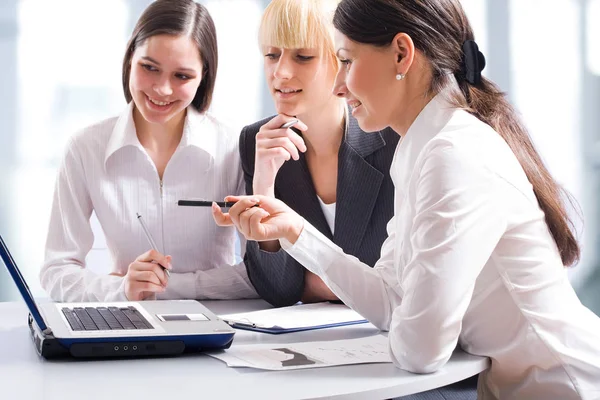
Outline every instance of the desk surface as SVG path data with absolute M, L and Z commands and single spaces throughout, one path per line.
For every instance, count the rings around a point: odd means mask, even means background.
M 173 358 L 81 361 L 74 360 L 48 361 L 38 356 L 32 344 L 26 323 L 27 311 L 23 302 L 0 303 L 0 392 L 5 399 L 43 399 L 47 400 L 94 399 L 206 399 L 266 400 L 275 399 L 386 399 L 432 389 L 465 379 L 486 369 L 490 362 L 485 358 L 470 355 L 457 350 L 444 368 L 434 374 L 416 375 L 396 368 L 391 364 L 370 364 L 287 371 L 265 371 L 246 368 L 228 368 L 223 362 L 204 355 L 187 355 Z M 378 334 L 378 330 L 370 324 L 357 325 L 279 335 L 264 334 L 237 330 L 233 345 L 260 343 L 286 343 L 357 338 Z M 260 300 L 240 301 L 210 301 L 202 303 L 217 314 L 244 312 L 267 308 L 267 303 Z

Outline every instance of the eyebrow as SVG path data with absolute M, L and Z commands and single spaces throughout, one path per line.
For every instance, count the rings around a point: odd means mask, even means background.
M 144 60 L 149 61 L 159 66 L 161 65 L 159 62 L 148 56 L 142 56 L 144 57 L 140 57 Z M 184 71 L 186 71 L 196 73 L 196 70 L 192 68 L 179 67 L 181 68 L 177 68 L 177 70 Z
M 340 48 L 336 51 L 335 55 L 336 53 L 336 57 L 339 57 L 339 53 L 340 51 L 344 51 L 349 52 L 349 50 L 345 48 Z

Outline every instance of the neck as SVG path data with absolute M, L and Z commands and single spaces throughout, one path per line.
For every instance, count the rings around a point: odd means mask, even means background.
M 326 103 L 325 107 L 315 109 L 310 112 L 303 115 L 298 115 L 298 118 L 307 125 L 308 129 L 302 134 L 307 147 L 307 154 L 318 157 L 334 155 L 338 154 L 340 145 L 345 131 L 345 103 L 336 97 L 332 97 L 332 100 Z
M 406 75 L 405 81 L 406 89 L 402 98 L 398 103 L 402 103 L 398 108 L 402 110 L 396 113 L 396 117 L 390 125 L 393 130 L 402 136 L 405 135 L 418 116 L 428 103 L 436 96 L 430 89 L 432 80 L 432 75 L 429 68 L 419 68 L 419 65 L 413 65 L 414 74 Z
M 183 133 L 183 129 L 185 121 L 186 112 L 185 110 L 172 118 L 166 124 L 160 124 L 148 122 L 134 106 L 133 117 L 137 135 L 139 140 L 142 145 L 148 152 L 155 153 L 171 152 L 179 145 Z

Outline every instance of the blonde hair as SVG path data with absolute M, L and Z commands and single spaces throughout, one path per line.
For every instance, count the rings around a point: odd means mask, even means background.
M 340 0 L 272 0 L 264 11 L 259 30 L 259 45 L 264 46 L 270 46 L 289 49 L 319 49 L 324 54 L 331 57 L 337 69 L 337 64 L 335 55 L 333 17 L 336 8 Z

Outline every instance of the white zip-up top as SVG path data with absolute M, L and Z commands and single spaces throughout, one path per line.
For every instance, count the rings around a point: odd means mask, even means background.
M 320 276 L 338 297 L 383 330 L 389 330 L 390 351 L 397 366 L 410 371 L 424 373 L 435 371 L 446 363 L 457 344 L 469 353 L 490 357 L 492 366 L 479 377 L 479 399 L 600 399 L 600 319 L 581 304 L 569 282 L 556 245 L 550 233 L 529 181 L 515 156 L 506 143 L 493 129 L 465 111 L 453 109 L 439 94 L 422 111 L 398 146 L 390 171 L 395 187 L 395 215 L 388 225 L 389 236 L 382 248 L 381 258 L 373 269 L 344 253 L 305 221 L 304 230 L 294 245 L 281 239 L 282 247 L 303 265 Z
M 135 214 L 141 214 L 160 252 L 172 256 L 172 269 L 166 292 L 157 295 L 158 299 L 217 299 L 256 298 L 257 294 L 248 279 L 244 263 L 235 263 L 236 230 L 232 227 L 218 227 L 213 220 L 210 207 L 181 207 L 176 204 L 179 199 L 222 200 L 226 195 L 245 193 L 238 149 L 238 130 L 228 129 L 209 114 L 197 112 L 193 107 L 188 107 L 181 141 L 166 167 L 161 181 L 154 164 L 136 136 L 131 103 L 120 116 L 108 119 L 86 128 L 71 139 L 58 173 L 46 247 L 45 260 L 40 276 L 43 287 L 55 301 L 110 301 L 125 300 L 123 277 L 96 274 L 85 268 L 85 258 L 92 246 L 94 238 L 90 224 L 90 215 L 95 212 L 103 230 L 112 260 L 111 271 L 125 275 L 130 263 L 151 248 Z M 240 248 L 245 250 L 245 239 Z

